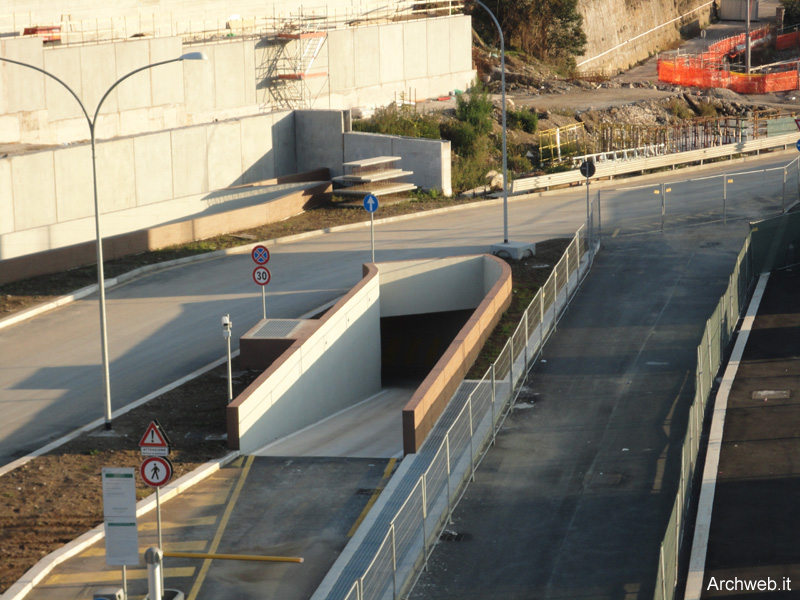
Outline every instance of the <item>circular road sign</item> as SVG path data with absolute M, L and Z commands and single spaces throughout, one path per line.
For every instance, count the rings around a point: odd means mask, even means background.
M 585 177 L 589 178 L 594 176 L 596 171 L 595 165 L 593 161 L 584 161 L 580 166 L 580 173 Z
M 798 140 L 798 142 L 796 143 L 796 147 L 800 152 L 800 140 Z M 800 128 L 800 122 L 798 122 L 798 128 Z M 799 119 L 798 121 L 800 121 Z
M 171 462 L 168 458 L 159 456 L 153 456 L 145 459 L 140 466 L 140 472 L 143 482 L 151 487 L 160 487 L 168 483 L 172 476 L 173 472 L 173 467 Z
M 364 207 L 367 212 L 371 213 L 375 212 L 378 208 L 379 204 L 378 200 L 376 196 L 372 194 L 369 194 L 364 197 L 363 204 Z
M 259 245 L 254 247 L 251 253 L 252 259 L 259 265 L 263 265 L 269 262 L 270 256 L 269 250 L 263 245 Z
M 253 273 L 253 279 L 258 285 L 265 286 L 270 282 L 271 276 L 270 272 L 267 268 L 263 267 L 256 267 Z

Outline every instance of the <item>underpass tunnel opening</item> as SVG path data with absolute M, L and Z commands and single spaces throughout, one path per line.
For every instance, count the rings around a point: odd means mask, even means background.
M 399 382 L 420 384 L 431 371 L 472 315 L 475 309 L 464 309 L 450 311 L 382 317 L 380 321 L 381 353 L 381 377 L 383 386 L 387 387 Z

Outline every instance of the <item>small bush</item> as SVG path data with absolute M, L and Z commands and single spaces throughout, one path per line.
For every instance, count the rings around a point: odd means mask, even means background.
M 375 115 L 369 119 L 353 121 L 353 131 L 420 138 L 441 139 L 437 121 L 431 116 L 416 113 L 410 110 L 400 109 L 393 105 L 376 111 Z
M 536 132 L 538 128 L 538 113 L 535 112 L 528 109 L 515 110 L 507 111 L 507 126 L 512 129 L 522 129 L 527 133 L 532 134 Z
M 441 138 L 451 141 L 453 152 L 463 157 L 474 156 L 477 150 L 479 135 L 475 128 L 469 122 L 455 121 L 444 122 L 440 127 Z
M 668 105 L 669 112 L 678 119 L 687 119 L 692 118 L 693 114 L 689 108 L 688 104 L 684 101 L 677 98 L 672 98 Z
M 697 115 L 701 117 L 712 118 L 718 116 L 718 106 L 714 103 L 710 101 L 702 101 L 697 104 L 699 114 Z
M 470 91 L 468 100 L 463 93 L 457 97 L 456 116 L 459 121 L 470 124 L 478 134 L 488 134 L 491 130 L 491 117 L 493 110 L 493 105 L 489 97 L 487 88 L 482 84 L 477 82 Z

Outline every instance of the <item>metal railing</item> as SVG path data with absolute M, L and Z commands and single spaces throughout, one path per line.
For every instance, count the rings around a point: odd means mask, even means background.
M 787 148 L 796 144 L 797 134 L 789 134 L 777 135 L 755 139 L 744 142 L 667 155 L 642 157 L 630 160 L 602 162 L 596 163 L 595 179 L 651 170 L 673 167 L 680 164 L 699 163 L 709 160 L 779 148 Z M 516 194 L 536 190 L 545 190 L 558 185 L 566 185 L 584 182 L 586 178 L 575 169 L 567 172 L 518 179 L 511 182 L 510 193 Z
M 687 431 L 681 451 L 681 470 L 678 490 L 664 537 L 661 544 L 654 600 L 672 600 L 676 597 L 680 552 L 684 531 L 684 521 L 688 511 L 703 426 L 705 411 L 716 374 L 722 365 L 726 349 L 731 341 L 739 319 L 745 307 L 745 300 L 755 280 L 751 239 L 749 235 L 738 256 L 734 270 L 730 276 L 728 286 L 711 317 L 707 321 L 703 337 L 697 349 L 697 361 L 695 395 L 690 411 Z
M 463 10 L 464 0 L 441 0 L 433 2 L 418 0 L 405 0 L 367 6 L 363 5 L 331 10 L 326 6 L 314 9 L 300 7 L 296 12 L 276 11 L 274 5 L 272 15 L 236 15 L 223 19 L 183 19 L 170 13 L 141 13 L 112 17 L 55 21 L 39 18 L 34 12 L 0 14 L 0 37 L 20 36 L 26 28 L 38 26 L 60 26 L 61 45 L 98 44 L 147 37 L 182 37 L 185 43 L 205 43 L 244 37 L 261 37 L 289 30 L 331 30 L 357 25 L 387 22 L 400 19 L 446 16 Z
M 387 514 L 383 520 L 379 518 L 361 544 L 361 557 L 353 557 L 354 568 L 346 567 L 325 598 L 351 600 L 399 599 L 411 587 L 429 558 L 435 544 L 488 449 L 494 441 L 499 429 L 516 397 L 532 363 L 555 328 L 559 319 L 590 268 L 597 248 L 592 214 L 589 221 L 578 230 L 548 279 L 526 309 L 519 324 L 494 362 L 479 381 L 465 379 L 414 460 L 413 465 L 387 503 Z

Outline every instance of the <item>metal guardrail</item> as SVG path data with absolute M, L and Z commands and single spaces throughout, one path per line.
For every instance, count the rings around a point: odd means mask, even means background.
M 518 326 L 482 379 L 463 382 L 418 454 L 407 458 L 413 461 L 378 517 L 335 582 L 327 591 L 317 590 L 313 597 L 331 600 L 380 600 L 401 598 L 411 587 L 427 562 L 432 550 L 483 457 L 494 440 L 523 383 L 529 367 L 538 355 L 591 266 L 597 247 L 594 237 L 594 228 L 591 220 L 577 232 L 546 282 L 528 306 Z
M 664 537 L 661 543 L 654 600 L 675 600 L 677 591 L 680 550 L 684 532 L 683 524 L 688 511 L 703 426 L 705 411 L 716 374 L 722 365 L 725 351 L 731 340 L 740 316 L 746 307 L 745 300 L 755 280 L 751 239 L 749 235 L 738 256 L 735 268 L 729 279 L 729 285 L 712 315 L 707 322 L 702 340 L 697 350 L 697 360 L 695 396 L 690 409 L 688 428 L 681 451 L 681 467 L 679 487 Z
M 751 153 L 793 145 L 797 142 L 798 133 L 794 133 L 756 139 L 741 143 L 731 144 L 687 152 L 658 156 L 651 156 L 624 161 L 600 162 L 596 163 L 595 179 L 670 167 L 674 165 L 693 163 L 741 154 Z M 511 184 L 510 193 L 515 194 L 537 190 L 546 190 L 554 186 L 580 183 L 586 180 L 577 169 L 566 172 L 514 180 Z

